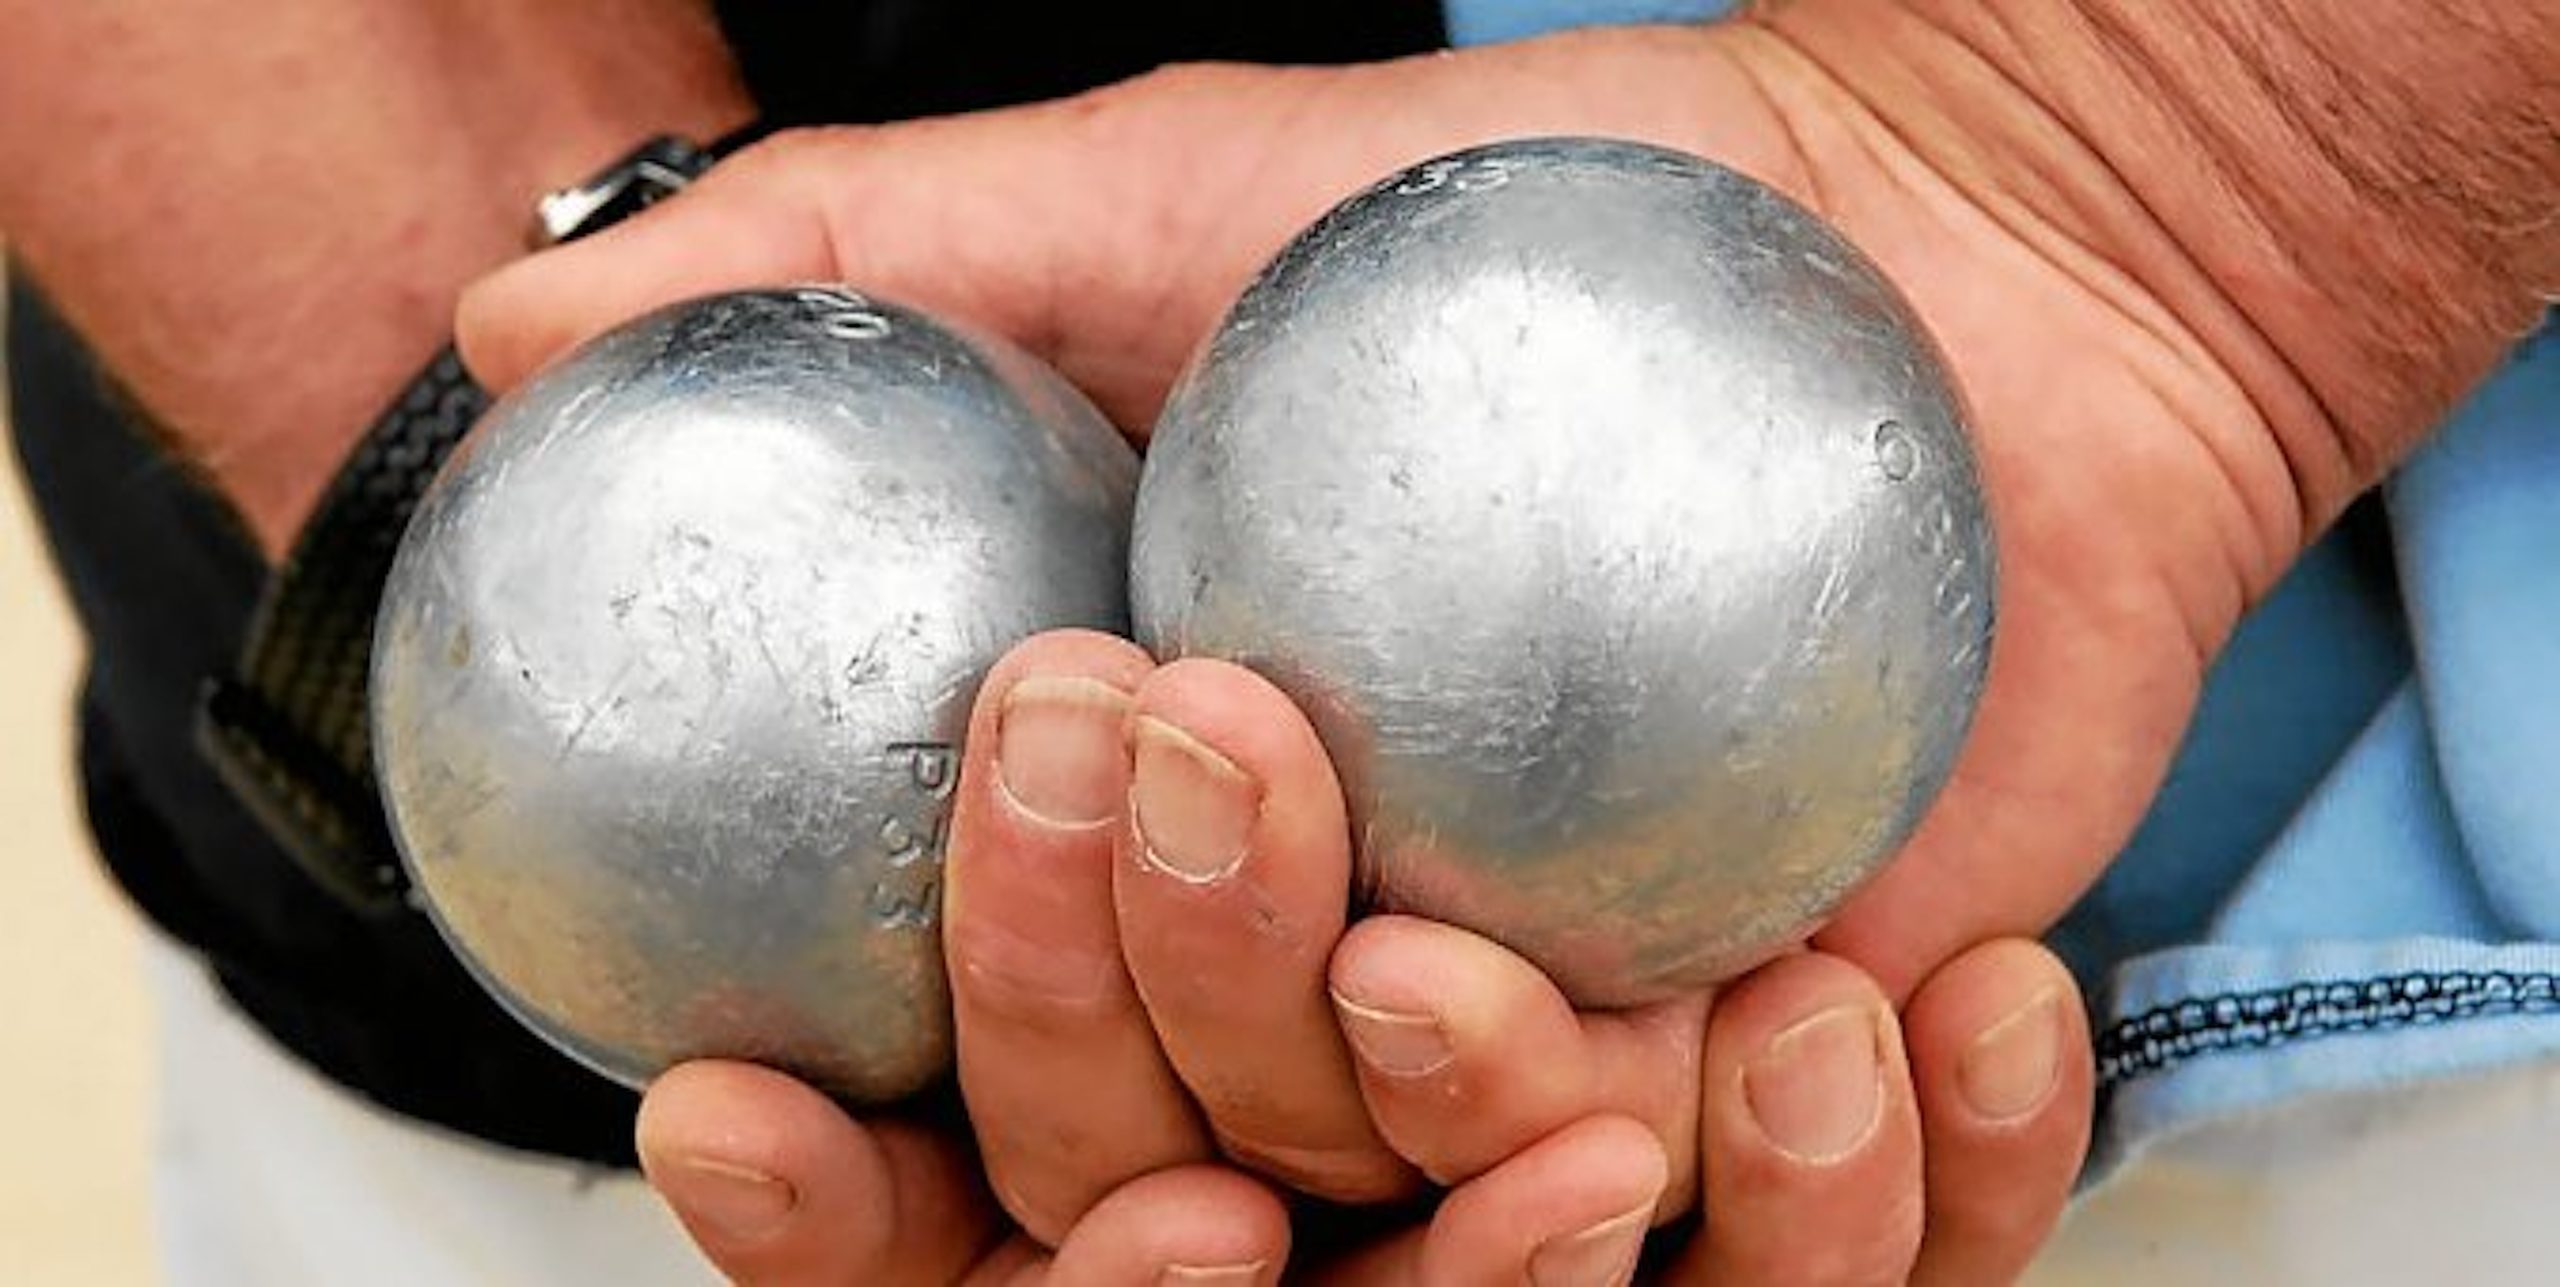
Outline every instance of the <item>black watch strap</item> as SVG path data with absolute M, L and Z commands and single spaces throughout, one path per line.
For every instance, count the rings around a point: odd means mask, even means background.
M 236 668 L 204 686 L 196 727 L 199 746 L 226 784 L 295 860 L 341 901 L 368 914 L 390 914 L 405 906 L 405 882 L 373 777 L 367 707 L 372 632 L 384 585 L 408 519 L 444 460 L 490 403 L 448 343 L 364 433 L 261 594 Z M 561 242 L 603 229 L 680 190 L 720 157 L 759 136 L 751 126 L 705 149 L 671 137 L 653 138 L 587 182 L 544 198 L 537 241 Z
M 391 911 L 404 893 L 399 864 L 372 778 L 366 696 L 373 618 L 406 521 L 441 463 L 490 401 L 447 344 L 368 430 L 332 482 L 282 565 L 271 576 L 257 605 L 235 671 L 206 685 L 196 722 L 199 746 L 228 786 L 297 862 L 341 900 L 368 911 Z

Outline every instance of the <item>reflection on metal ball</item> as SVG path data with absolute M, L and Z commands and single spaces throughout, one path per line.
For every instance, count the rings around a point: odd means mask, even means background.
M 1984 685 L 1994 614 L 1994 542 L 1956 391 L 1914 315 L 1865 258 L 1807 212 L 1748 179 L 1687 155 L 1622 142 L 1556 139 L 1500 143 L 1424 163 L 1357 194 L 1298 237 L 1255 280 L 1175 388 L 1150 446 L 1132 541 L 1132 605 L 1141 640 L 1160 655 L 1217 655 L 1252 665 L 1295 697 L 1314 720 L 1348 791 L 1368 903 L 1466 925 L 1523 951 L 1584 1004 L 1631 1004 L 1732 975 L 1803 935 L 1896 850 L 1946 779 Z
M 454 949 L 511 1012 L 577 1059 L 630 1084 L 690 1056 L 763 1061 L 859 1102 L 885 1102 L 921 1088 L 949 1065 L 949 1011 L 937 931 L 939 867 L 966 714 L 980 676 L 1012 642 L 1049 627 L 1125 628 L 1125 535 L 1137 464 L 1114 430 L 1071 388 L 1024 353 L 840 289 L 729 294 L 664 309 L 586 345 L 497 405 L 447 465 L 404 538 L 379 621 L 371 691 L 378 775 L 414 887 Z

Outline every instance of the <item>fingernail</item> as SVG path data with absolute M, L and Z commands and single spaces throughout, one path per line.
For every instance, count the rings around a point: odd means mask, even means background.
M 2050 987 L 1978 1035 L 1960 1058 L 1958 1078 L 1961 1093 L 1977 1115 L 1992 1123 L 2012 1121 L 2030 1115 L 2048 1099 L 2058 1080 L 2060 1064 L 2060 1021 L 2058 992 Z
M 1776 1035 L 1743 1072 L 1744 1092 L 1749 1108 L 1766 1137 L 1781 1151 L 1806 1164 L 1828 1164 L 1846 1157 L 1873 1135 L 1881 1118 L 1883 1065 L 1877 1012 L 1867 1005 L 1841 1005 L 1801 1021 Z
M 670 1203 L 680 1212 L 728 1242 L 762 1241 L 782 1228 L 797 1206 L 797 1193 L 789 1183 L 755 1169 L 713 1159 L 691 1158 L 682 1160 L 657 1181 Z
M 1161 1287 L 1227 1287 L 1261 1281 L 1269 1264 L 1268 1260 L 1258 1260 L 1246 1263 L 1216 1266 L 1169 1265 L 1162 1270 L 1157 1280 Z
M 1121 744 L 1121 724 L 1129 707 L 1130 695 L 1098 680 L 1067 676 L 1036 676 L 1017 681 L 1007 693 L 999 714 L 997 765 L 1001 789 L 1020 813 L 1055 829 L 1089 829 L 1111 820 L 1122 792 L 1125 756 Z
M 1529 1259 L 1529 1278 L 1535 1287 L 1612 1287 L 1630 1282 L 1639 1259 L 1652 1208 L 1649 1204 L 1600 1222 L 1574 1234 L 1558 1237 L 1539 1246 Z
M 1450 1063 L 1455 1055 L 1445 1032 L 1435 1015 L 1373 1007 L 1353 1000 L 1334 989 L 1330 993 L 1348 1041 L 1360 1057 L 1376 1071 L 1395 1077 L 1417 1077 L 1434 1072 Z
M 1242 862 L 1261 806 L 1261 787 L 1226 757 L 1174 725 L 1148 716 L 1136 720 L 1132 808 L 1141 859 L 1176 878 L 1203 885 L 1232 874 Z

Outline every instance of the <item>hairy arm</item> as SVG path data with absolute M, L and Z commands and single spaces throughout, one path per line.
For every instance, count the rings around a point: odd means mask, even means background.
M 2039 222 L 2101 255 L 2091 273 L 2112 276 L 2163 304 L 2248 393 L 2282 448 L 2305 528 L 2316 528 L 2391 465 L 2529 327 L 2560 282 L 2560 9 L 2487 0 L 2387 0 L 2363 5 L 2291 0 L 1809 0 L 1761 9 L 1752 21 L 1833 75 L 1897 146 L 2001 209 L 1995 217 Z
M 675 130 L 708 137 L 749 114 L 707 9 L 699 0 L 622 0 L 559 6 L 464 0 L 374 6 L 291 0 L 245 7 L 204 2 L 51 4 L 28 0 L 0 6 L 0 220 L 0 235 L 182 451 L 230 495 L 269 554 L 280 550 L 355 434 L 447 331 L 460 286 L 519 252 L 536 194 L 585 175 L 652 131 Z

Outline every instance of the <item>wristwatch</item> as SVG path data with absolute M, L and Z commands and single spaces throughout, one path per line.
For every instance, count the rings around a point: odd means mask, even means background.
M 440 464 L 490 403 L 448 342 L 374 421 L 333 479 L 287 556 L 265 584 L 234 669 L 202 686 L 195 725 L 198 746 L 225 784 L 293 859 L 340 901 L 367 915 L 395 915 L 407 907 L 406 884 L 375 783 L 366 709 L 373 622 L 403 530 Z M 530 241 L 536 249 L 600 231 L 685 188 L 718 159 L 761 136 L 752 125 L 704 147 L 670 135 L 651 138 L 584 182 L 541 197 Z

